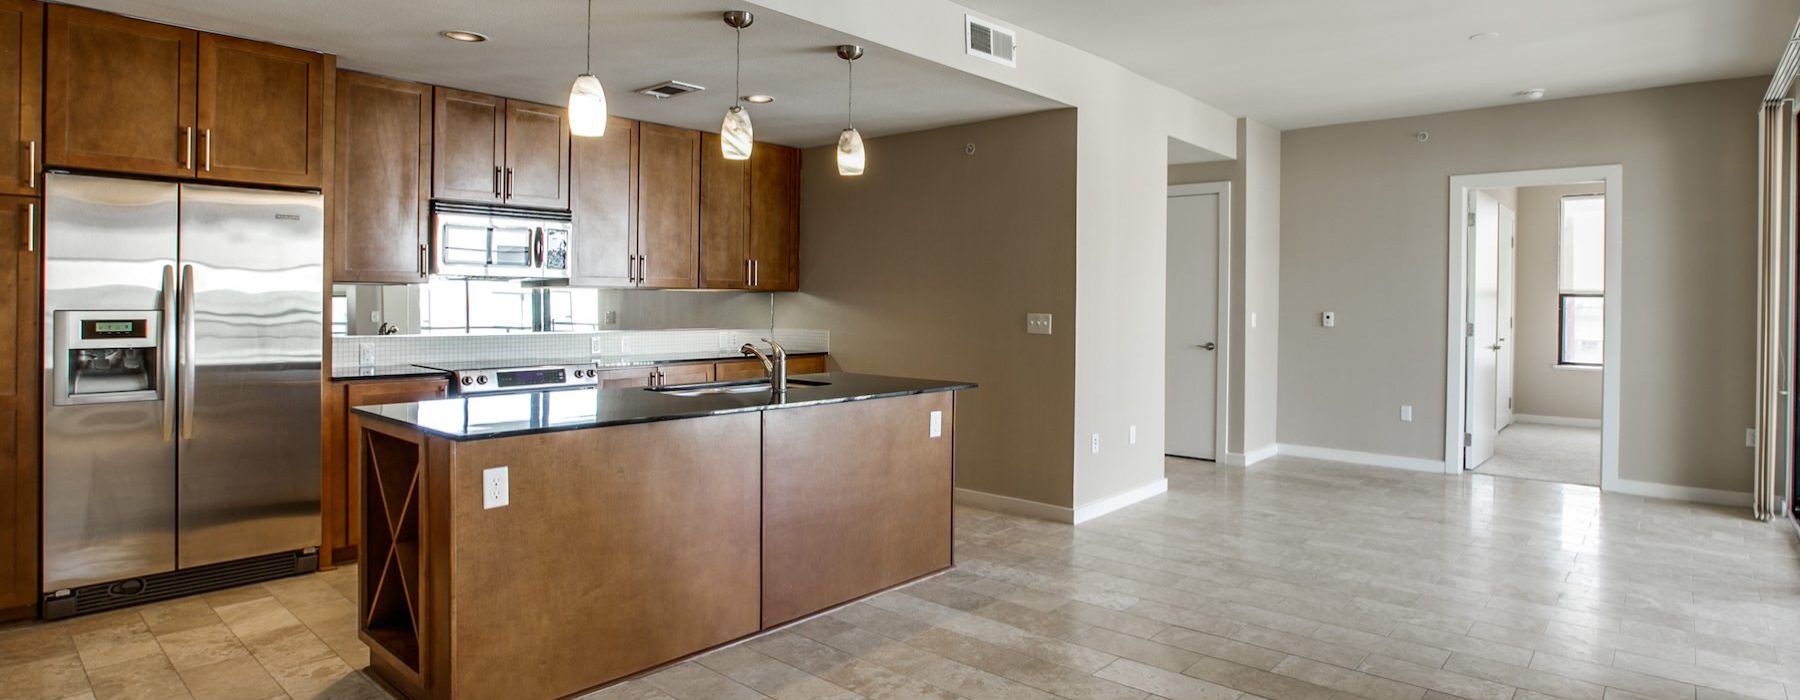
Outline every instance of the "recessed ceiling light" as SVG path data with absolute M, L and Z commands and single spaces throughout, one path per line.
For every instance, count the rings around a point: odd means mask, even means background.
M 446 30 L 439 33 L 442 37 L 461 42 L 474 43 L 484 42 L 488 40 L 487 36 L 483 34 L 475 32 L 462 30 Z
M 1532 88 L 1520 91 L 1515 95 L 1529 100 L 1539 100 L 1546 96 L 1546 90 L 1543 88 Z
M 1500 38 L 1500 33 L 1498 32 L 1488 31 L 1490 32 L 1483 32 L 1470 35 L 1468 39 L 1472 41 L 1493 40 Z
M 759 94 L 745 95 L 742 100 L 755 104 L 767 104 L 775 101 L 775 97 L 769 95 Z

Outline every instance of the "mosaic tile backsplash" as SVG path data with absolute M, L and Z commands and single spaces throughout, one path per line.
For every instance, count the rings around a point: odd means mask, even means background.
M 611 331 L 591 333 L 538 333 L 437 336 L 361 336 L 333 338 L 332 365 L 341 372 L 361 366 L 403 365 L 438 362 L 461 362 L 495 360 L 559 359 L 589 357 L 604 364 L 617 364 L 640 358 L 733 354 L 743 343 L 769 336 L 769 328 L 757 329 L 715 329 L 647 331 Z M 781 328 L 774 331 L 774 339 L 790 353 L 830 352 L 830 331 Z

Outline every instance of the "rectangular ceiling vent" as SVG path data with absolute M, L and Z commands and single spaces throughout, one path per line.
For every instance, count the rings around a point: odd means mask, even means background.
M 639 89 L 636 92 L 660 99 L 665 99 L 705 90 L 703 86 L 672 80 L 663 83 Z
M 965 45 L 968 54 L 982 58 L 1010 67 L 1016 67 L 1016 31 L 970 15 L 965 15 L 966 22 Z

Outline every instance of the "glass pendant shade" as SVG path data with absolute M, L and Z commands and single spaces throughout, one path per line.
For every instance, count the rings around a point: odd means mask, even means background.
M 571 89 L 568 108 L 571 134 L 580 137 L 600 137 L 604 135 L 608 119 L 607 103 L 601 82 L 593 75 L 585 73 L 577 77 Z
M 753 146 L 753 128 L 749 113 L 740 106 L 733 106 L 726 112 L 720 132 L 723 158 L 730 160 L 746 160 L 750 158 Z
M 864 147 L 862 138 L 857 130 L 853 128 L 847 128 L 841 132 L 837 149 L 837 162 L 840 175 L 845 176 L 855 176 L 863 174 L 865 163 Z

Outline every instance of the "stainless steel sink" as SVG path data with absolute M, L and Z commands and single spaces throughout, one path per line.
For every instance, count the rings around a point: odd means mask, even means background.
M 727 394 L 742 394 L 772 391 L 770 381 L 758 379 L 694 384 L 646 388 L 647 391 L 674 396 L 692 397 L 699 396 Z M 789 388 L 796 387 L 827 386 L 829 382 L 795 379 L 788 380 Z

